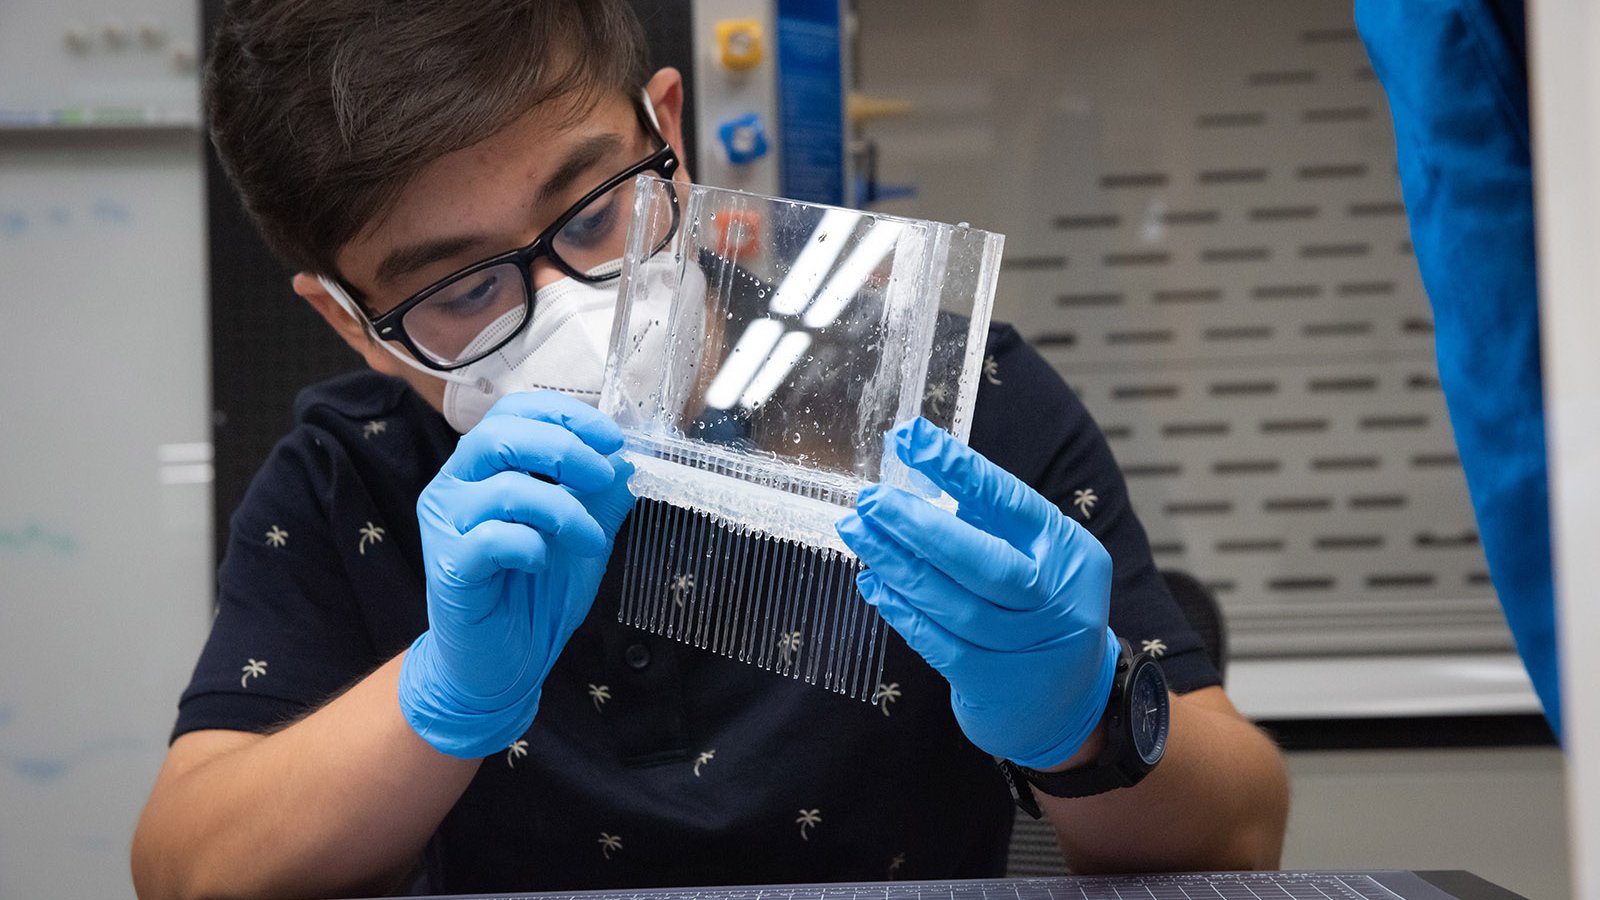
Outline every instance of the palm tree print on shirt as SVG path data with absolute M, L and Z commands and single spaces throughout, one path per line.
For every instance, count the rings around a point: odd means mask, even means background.
M 714 758 L 715 749 L 701 752 L 697 757 L 693 765 L 693 774 L 696 778 L 701 776 L 701 766 L 708 763 Z
M 693 574 L 683 573 L 674 576 L 669 583 L 669 591 L 673 594 L 675 605 L 684 606 L 687 596 L 694 590 L 696 583 Z
M 264 660 L 257 660 L 252 658 L 248 660 L 246 665 L 242 667 L 241 687 L 248 687 L 248 680 L 253 677 L 258 678 L 266 674 L 268 662 Z
M 800 835 L 803 840 L 809 840 L 807 829 L 815 826 L 821 822 L 820 809 L 801 809 L 799 817 L 795 821 L 800 827 Z
M 622 849 L 622 840 L 620 835 L 612 835 L 608 833 L 602 832 L 597 842 L 601 845 L 604 858 L 610 861 L 612 852 L 618 850 Z
M 951 400 L 951 392 L 949 386 L 942 384 L 928 385 L 923 400 L 935 414 L 942 414 L 944 406 Z
M 265 536 L 266 542 L 269 546 L 281 548 L 285 546 L 289 535 L 288 532 L 282 529 L 274 524 Z
M 588 684 L 588 694 L 592 699 L 597 712 L 601 710 L 601 706 L 611 698 L 611 694 L 608 686 L 602 685 Z
M 358 549 L 361 555 L 364 555 L 369 542 L 374 545 L 383 542 L 385 530 L 369 521 L 359 530 L 360 536 L 358 544 Z
M 778 642 L 781 663 L 787 664 L 792 661 L 792 657 L 798 653 L 802 645 L 802 634 L 799 630 L 779 635 Z
M 895 855 L 892 859 L 888 868 L 888 876 L 891 880 L 897 875 L 898 871 L 903 865 L 905 861 L 905 855 L 903 852 Z
M 366 423 L 363 427 L 363 432 L 364 438 L 369 439 L 376 435 L 381 434 L 386 431 L 387 426 L 387 422 L 379 420 L 374 420 Z
M 1098 503 L 1100 499 L 1093 489 L 1081 489 L 1074 492 L 1072 504 L 1078 508 L 1085 519 L 1090 518 L 1090 512 Z
M 872 701 L 878 703 L 885 718 L 890 715 L 889 704 L 900 698 L 902 694 L 897 683 L 890 683 L 886 684 L 880 683 L 872 696 Z
M 508 748 L 506 758 L 509 767 L 514 768 L 516 758 L 525 758 L 528 754 L 528 740 L 517 740 Z
M 1158 638 L 1144 640 L 1141 643 L 1142 649 L 1147 652 L 1156 657 L 1162 656 L 1168 648 L 1164 641 Z
M 998 365 L 995 356 L 989 354 L 985 359 L 983 364 L 982 373 L 989 382 L 996 385 L 1002 384 L 1001 380 L 998 376 Z

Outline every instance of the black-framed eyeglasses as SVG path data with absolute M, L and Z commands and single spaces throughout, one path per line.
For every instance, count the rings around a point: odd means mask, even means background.
M 567 276 L 589 283 L 602 283 L 618 278 L 634 209 L 634 178 L 648 171 L 670 180 L 681 162 L 642 109 L 640 121 L 661 148 L 600 184 L 560 215 L 528 245 L 479 261 L 437 281 L 379 316 L 367 316 L 379 340 L 399 340 L 423 365 L 446 372 L 476 362 L 504 346 L 532 320 L 535 304 L 533 263 L 546 257 Z M 675 193 L 671 195 L 671 219 L 656 226 L 661 234 L 645 236 L 652 255 L 667 247 L 678 227 L 680 214 Z

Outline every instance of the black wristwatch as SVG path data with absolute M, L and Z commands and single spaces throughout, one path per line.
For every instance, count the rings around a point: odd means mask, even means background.
M 1018 806 L 1036 819 L 1042 815 L 1030 785 L 1052 796 L 1070 798 L 1091 796 L 1138 783 L 1155 767 L 1165 753 L 1170 727 L 1169 693 L 1164 671 L 1149 652 L 1135 653 L 1124 639 L 1105 713 L 1102 719 L 1105 729 L 1105 745 L 1094 762 L 1074 769 L 1048 773 L 1026 768 L 1005 759 L 997 760 Z

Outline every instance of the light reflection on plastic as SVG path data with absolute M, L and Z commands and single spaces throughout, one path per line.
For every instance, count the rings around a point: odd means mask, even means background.
M 755 373 L 768 359 L 784 331 L 783 324 L 773 319 L 764 318 L 752 321 L 741 335 L 706 393 L 706 406 L 715 409 L 728 409 L 740 399 Z
M 800 314 L 806 307 L 824 278 L 842 251 L 861 215 L 847 210 L 830 209 L 823 217 L 809 238 L 806 246 L 797 257 L 771 302 L 770 309 L 776 315 L 791 316 Z
M 823 328 L 835 322 L 866 281 L 893 250 L 904 227 L 894 222 L 878 221 L 870 227 L 857 247 L 838 269 L 804 314 L 803 324 L 809 328 Z
M 808 332 L 792 331 L 784 335 L 761 369 L 740 398 L 741 405 L 754 409 L 766 402 L 799 363 L 801 357 L 810 346 L 812 339 Z

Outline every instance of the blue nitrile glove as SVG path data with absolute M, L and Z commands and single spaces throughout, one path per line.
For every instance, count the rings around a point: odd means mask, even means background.
M 1033 768 L 1049 768 L 1070 759 L 1092 733 L 1104 713 L 1120 646 L 1107 625 L 1112 561 L 1095 538 L 1030 487 L 922 418 L 897 427 L 890 438 L 899 457 L 960 503 L 955 516 L 903 490 L 876 485 L 861 492 L 855 513 L 838 522 L 839 535 L 870 569 L 857 577 L 862 593 L 907 642 L 950 682 L 954 715 L 968 738 L 985 752 Z
M 528 728 L 537 710 L 542 684 L 564 645 L 590 610 L 618 529 L 634 501 L 626 483 L 633 467 L 615 455 L 624 442 L 619 427 L 595 409 L 560 393 L 542 391 L 506 395 L 465 436 L 417 501 L 427 587 L 429 628 L 413 644 L 400 666 L 399 701 L 408 724 L 434 748 L 458 758 L 479 758 L 505 748 Z

